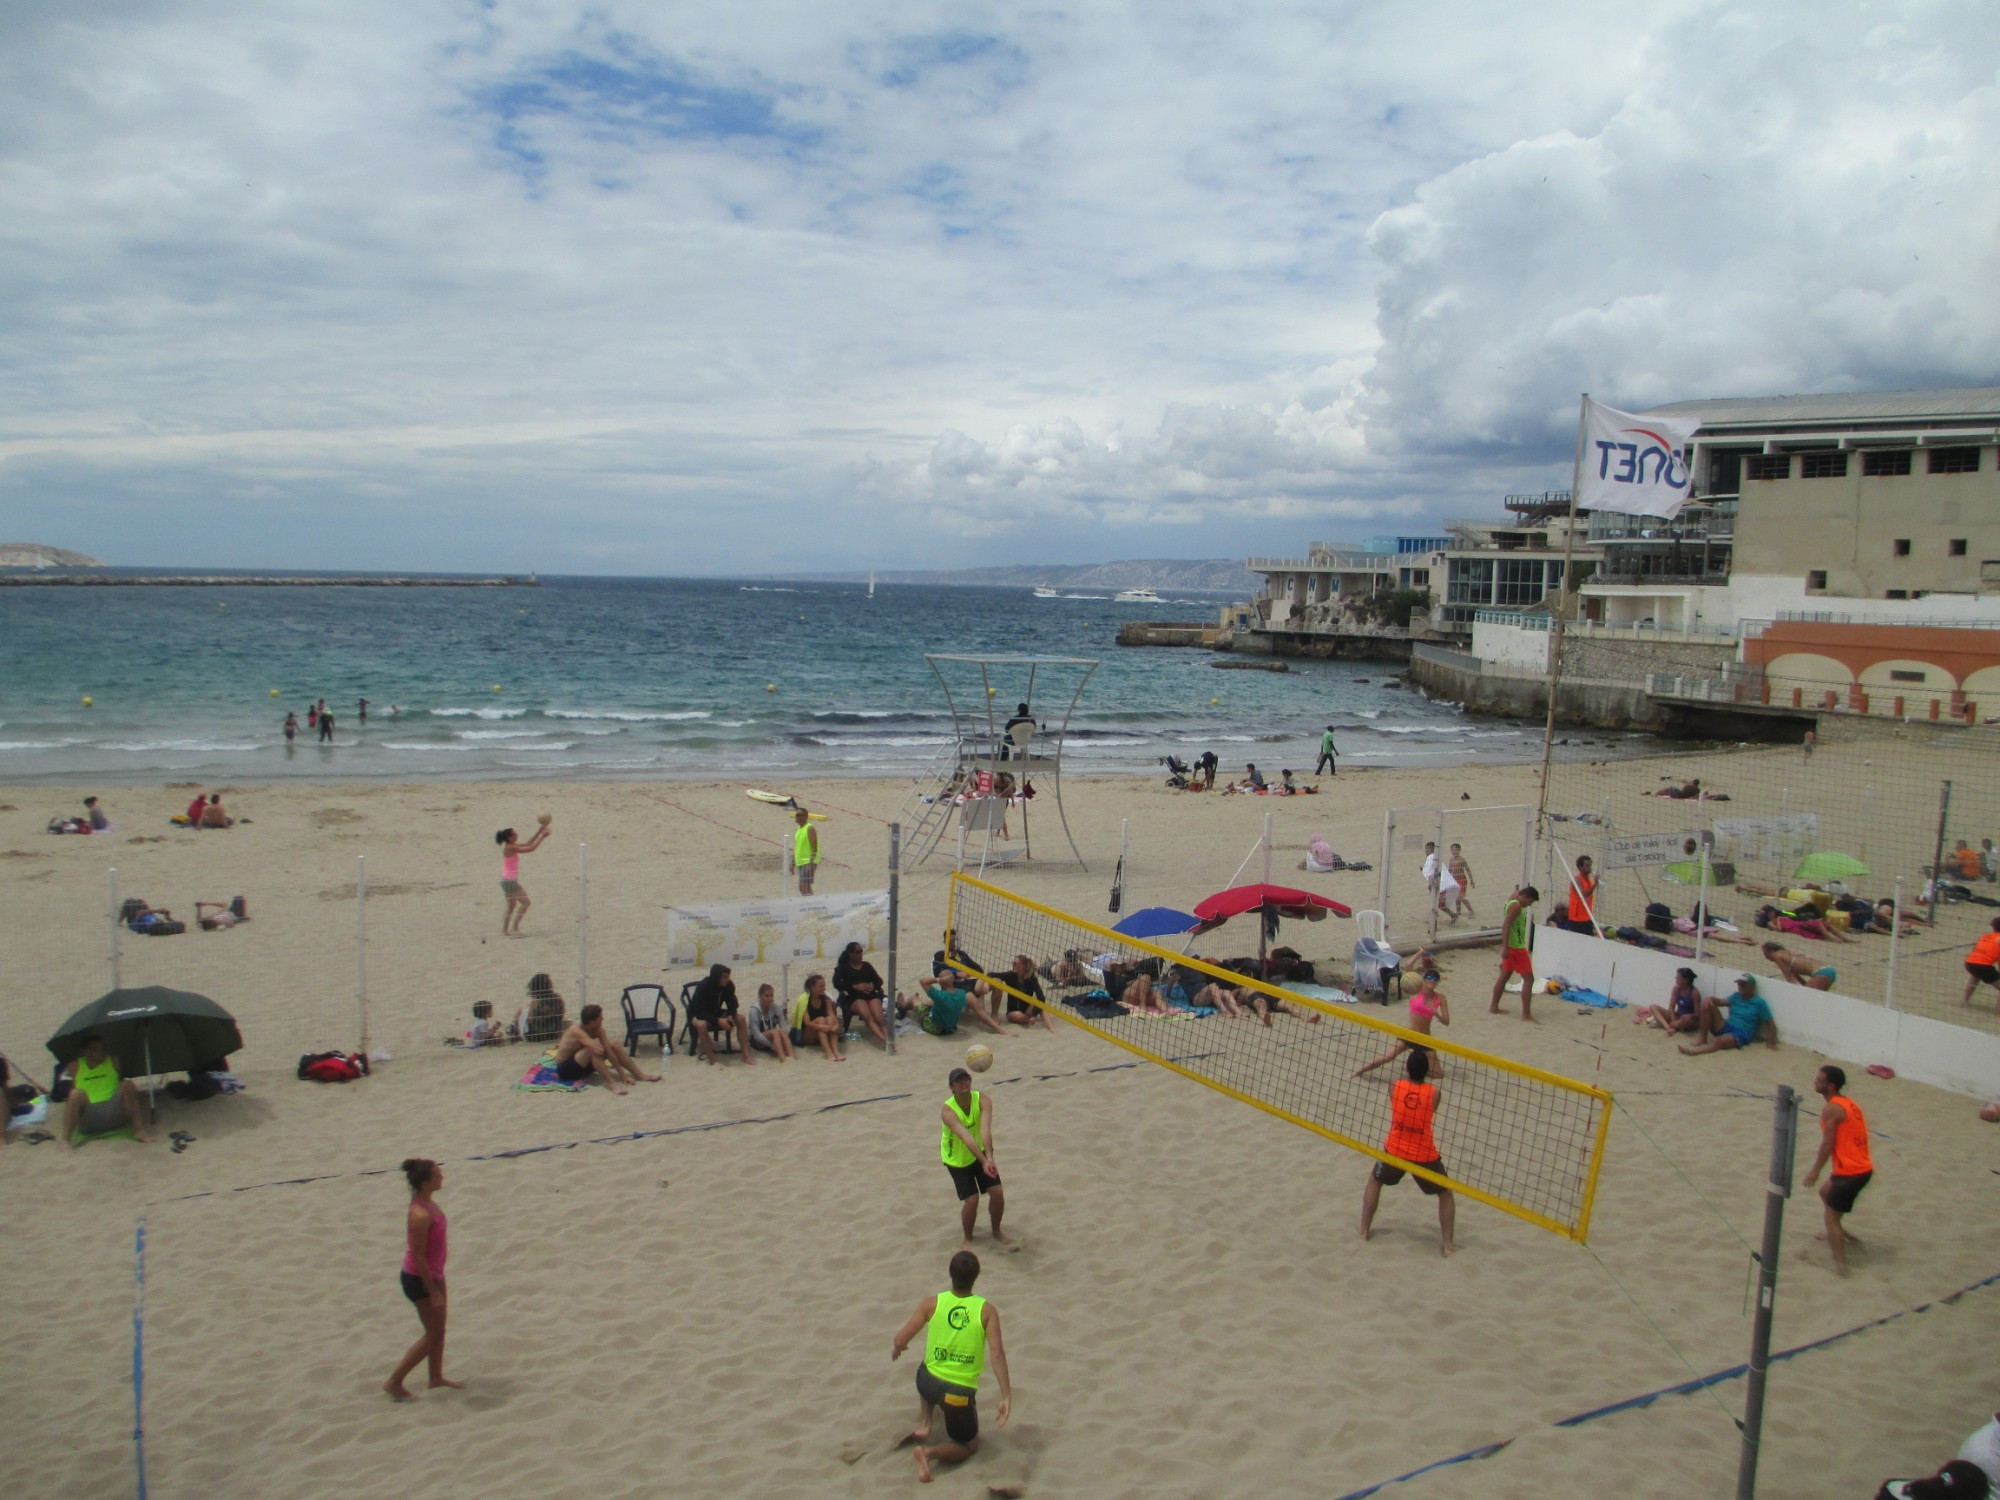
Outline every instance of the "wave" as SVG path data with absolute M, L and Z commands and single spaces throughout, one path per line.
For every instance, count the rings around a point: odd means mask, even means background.
M 661 722 L 708 719 L 712 711 L 702 710 L 668 711 L 606 710 L 596 711 L 549 708 L 543 711 L 546 717 L 567 720 L 638 722 Z
M 501 730 L 462 730 L 452 731 L 455 737 L 465 740 L 508 740 L 531 739 L 540 737 L 544 732 L 532 729 L 505 729 Z
M 743 585 L 739 587 L 739 591 L 750 592 L 796 594 L 799 590 L 787 587 L 766 587 Z
M 426 710 L 429 715 L 439 717 L 476 717 L 487 720 L 495 720 L 522 717 L 529 711 L 525 708 L 465 707 L 445 707 Z
M 905 719 L 924 720 L 943 719 L 949 716 L 943 714 L 901 710 L 817 710 L 809 716 L 816 720 L 839 723 L 864 723 L 889 719 Z
M 431 743 L 407 742 L 382 742 L 383 749 L 395 751 L 421 753 L 458 752 L 550 752 L 567 750 L 574 747 L 576 741 L 560 741 L 544 744 L 524 744 L 511 742 L 504 744 L 435 742 Z
M 174 739 L 169 740 L 126 742 L 96 742 L 90 744 L 90 748 L 113 751 L 140 753 L 158 751 L 239 752 L 269 748 L 264 741 L 235 742 L 194 739 Z
M 64 741 L 0 741 L 0 751 L 19 750 L 34 750 L 60 748 L 72 742 Z

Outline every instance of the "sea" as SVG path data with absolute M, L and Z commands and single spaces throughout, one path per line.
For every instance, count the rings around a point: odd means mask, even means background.
M 84 586 L 0 587 L 0 782 L 102 784 L 428 778 L 723 778 L 780 785 L 788 778 L 920 774 L 954 741 L 954 731 L 1003 722 L 1024 699 L 1044 727 L 1067 725 L 1063 768 L 1073 773 L 1159 773 L 1162 757 L 1215 751 L 1228 775 L 1251 763 L 1310 772 L 1323 726 L 1333 724 L 1344 765 L 1435 766 L 1538 758 L 1540 727 L 1471 715 L 1396 684 L 1393 663 L 1290 661 L 1288 673 L 1217 669 L 1209 650 L 1117 647 L 1116 630 L 1127 619 L 1213 620 L 1224 601 L 1213 597 L 1118 604 L 1106 590 L 1039 599 L 1028 589 L 845 583 L 545 576 L 529 587 Z M 333 742 L 322 745 L 304 726 L 308 707 L 323 699 L 336 714 Z M 1643 747 L 1643 736 L 1597 738 L 1595 755 Z M 288 710 L 301 720 L 295 745 L 281 735 Z

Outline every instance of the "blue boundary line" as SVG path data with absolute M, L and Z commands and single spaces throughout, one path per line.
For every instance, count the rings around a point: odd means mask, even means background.
M 133 1314 L 132 1375 L 133 1405 L 133 1424 L 132 1435 L 136 1468 L 136 1492 L 139 1500 L 147 1500 L 146 1455 L 144 1437 L 144 1316 L 146 1284 L 146 1215 L 143 1211 L 138 1218 L 135 1230 L 135 1298 Z
M 1972 1292 L 2000 1283 L 2000 1273 L 1991 1274 L 1946 1295 L 1772 1354 L 1772 1365 L 1835 1344 L 1857 1335 L 1954 1302 Z M 1573 1428 L 1616 1413 L 1645 1407 L 1664 1397 L 1687 1394 L 1740 1377 L 1747 1372 L 1748 1364 L 1738 1364 L 1709 1374 L 1567 1417 L 1552 1424 L 1555 1428 Z M 1444 1467 L 1490 1457 L 1508 1447 L 1515 1439 L 1508 1438 L 1433 1462 L 1403 1474 L 1340 1495 L 1335 1500 L 1365 1500 L 1379 1492 Z

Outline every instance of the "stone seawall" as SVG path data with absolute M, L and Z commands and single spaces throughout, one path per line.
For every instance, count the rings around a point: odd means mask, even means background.
M 1549 688 L 1545 679 L 1482 672 L 1478 657 L 1418 643 L 1412 653 L 1407 679 L 1435 697 L 1460 704 L 1471 711 L 1509 717 L 1538 720 L 1547 717 Z M 1667 724 L 1667 712 L 1637 683 L 1565 679 L 1559 688 L 1556 718 L 1562 723 L 1610 729 L 1659 730 Z

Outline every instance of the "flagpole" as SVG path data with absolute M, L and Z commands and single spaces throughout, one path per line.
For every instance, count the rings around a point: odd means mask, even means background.
M 1558 692 L 1561 678 L 1565 615 L 1564 600 L 1568 590 L 1572 565 L 1577 506 L 1589 396 L 1584 392 L 1580 397 L 1579 413 L 1563 562 L 1552 629 L 1550 674 L 1537 817 L 1537 834 L 1546 833 L 1546 813 Z

